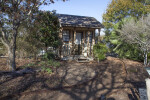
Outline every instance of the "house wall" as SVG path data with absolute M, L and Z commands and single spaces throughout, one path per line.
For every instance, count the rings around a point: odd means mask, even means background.
M 84 28 L 80 27 L 76 28 L 72 27 L 62 27 L 60 30 L 59 37 L 60 37 L 63 44 L 62 45 L 60 49 L 61 49 L 60 52 L 60 56 L 62 57 L 67 56 L 76 55 L 76 51 L 77 45 L 75 43 L 76 37 L 76 33 L 78 32 L 82 33 L 82 38 L 80 47 L 81 45 L 82 49 L 82 53 L 79 55 L 89 56 L 93 56 L 93 51 L 92 53 L 93 47 L 93 46 L 95 43 L 95 32 L 96 28 Z M 63 31 L 69 31 L 69 41 L 63 41 Z M 94 33 L 92 34 L 93 36 L 92 35 L 93 39 L 92 37 L 92 43 L 90 43 L 90 37 L 89 39 L 90 32 Z M 85 35 L 88 34 L 88 36 Z

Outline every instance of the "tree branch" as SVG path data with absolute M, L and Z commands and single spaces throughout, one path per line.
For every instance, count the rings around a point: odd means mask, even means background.
M 27 15 L 29 16 L 30 15 L 32 11 L 35 6 L 36 3 L 34 3 L 33 7 L 31 9 L 28 13 Z M 40 3 L 42 4 L 36 5 L 36 9 L 37 8 L 45 2 L 45 0 L 44 0 Z

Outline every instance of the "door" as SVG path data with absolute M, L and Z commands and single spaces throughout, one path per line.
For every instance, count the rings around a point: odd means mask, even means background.
M 82 49 L 81 44 L 82 39 L 81 36 L 82 38 L 82 33 L 76 33 L 75 48 L 75 55 L 80 55 L 82 53 Z
M 76 33 L 76 39 L 75 44 L 79 44 L 77 45 L 81 44 L 81 33 Z

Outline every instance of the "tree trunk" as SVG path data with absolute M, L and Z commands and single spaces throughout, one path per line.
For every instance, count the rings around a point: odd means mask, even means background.
M 9 41 L 5 38 L 3 39 L 1 38 L 2 43 L 5 45 L 8 51 L 8 65 L 10 69 L 11 67 L 12 71 L 15 71 L 16 69 L 15 56 L 16 58 L 15 50 L 16 52 L 16 40 L 17 34 L 17 30 L 18 29 L 14 30 L 13 34 L 13 38 L 12 36 L 11 41 Z M 4 37 L 5 37 L 5 36 L 4 35 Z
M 13 31 L 13 36 L 10 42 L 8 49 L 8 55 L 9 59 L 8 57 L 9 67 L 13 69 L 11 70 L 14 71 L 16 70 L 16 60 L 15 62 L 16 55 L 16 51 L 15 53 L 16 49 L 16 42 L 17 32 L 17 28 L 14 28 Z
M 11 47 L 9 48 L 8 49 L 8 60 L 9 66 L 12 70 L 13 71 L 17 70 L 16 69 L 15 55 L 15 48 Z

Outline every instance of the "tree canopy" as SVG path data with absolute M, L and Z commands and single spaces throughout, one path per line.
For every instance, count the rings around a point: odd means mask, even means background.
M 12 70 L 16 70 L 16 65 L 15 60 L 16 54 L 16 38 L 18 34 L 18 30 L 21 24 L 23 24 L 24 21 L 28 20 L 32 21 L 37 10 L 38 10 L 39 6 L 44 5 L 42 4 L 46 5 L 50 3 L 54 3 L 54 0 L 0 0 L 0 39 L 2 42 L 6 47 L 8 51 L 8 55 L 9 59 L 8 61 L 9 63 L 9 67 L 13 68 L 12 69 Z M 62 0 L 64 1 L 66 0 Z
M 148 15 L 148 14 L 150 11 L 150 0 L 112 0 L 108 7 L 103 15 L 103 24 L 105 28 L 105 35 L 106 33 L 105 39 L 110 45 L 112 51 L 120 55 L 118 56 L 121 57 L 133 59 L 140 60 L 140 58 L 137 54 L 142 52 L 138 49 L 137 45 L 134 45 L 134 46 L 121 39 L 120 34 L 121 33 L 116 30 L 121 29 L 122 29 L 122 25 L 129 20 L 130 20 L 131 17 L 136 20 L 137 20 L 143 16 Z
M 60 42 L 59 35 L 59 29 L 60 25 L 57 17 L 55 14 L 56 13 L 55 11 L 51 12 L 47 11 L 46 12 L 40 11 L 38 15 L 38 17 L 36 21 L 36 22 L 38 26 L 37 26 L 39 29 L 37 33 L 37 35 L 39 39 L 39 41 L 43 43 L 45 45 L 45 49 L 47 52 L 47 48 L 48 46 L 55 47 L 55 48 L 59 46 Z
M 145 65 L 149 64 L 147 62 L 147 55 L 150 50 L 150 22 L 149 24 L 150 20 L 150 15 L 146 16 L 148 17 L 141 18 L 137 21 L 136 21 L 133 19 L 132 19 L 128 21 L 123 25 L 121 30 L 118 31 L 122 34 L 121 35 L 122 39 L 126 40 L 128 43 L 133 44 L 137 44 L 138 46 L 141 50 L 142 51 L 144 52 L 144 56 L 145 58 L 144 63 Z
M 148 1 L 146 0 L 112 0 L 112 1 L 108 6 L 108 8 L 107 8 L 105 13 L 103 15 L 103 24 L 105 27 L 106 28 L 112 28 L 113 24 L 116 23 L 124 18 L 132 16 L 130 17 L 140 18 L 144 13 L 144 15 L 150 12 L 150 6 Z

